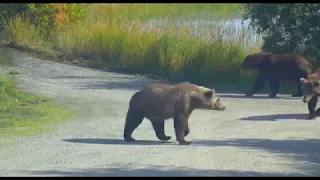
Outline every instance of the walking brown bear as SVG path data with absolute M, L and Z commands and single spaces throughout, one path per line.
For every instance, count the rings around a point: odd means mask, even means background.
M 132 136 L 133 131 L 139 126 L 145 117 L 150 120 L 158 139 L 163 141 L 167 141 L 171 139 L 171 137 L 165 134 L 164 127 L 165 120 L 173 118 L 176 138 L 180 145 L 188 145 L 192 143 L 187 141 L 183 138 L 188 135 L 190 131 L 188 120 L 193 110 L 197 109 L 220 110 L 225 110 L 225 106 L 220 103 L 220 98 L 216 96 L 214 90 L 192 84 L 187 82 L 183 82 L 175 85 L 155 84 L 149 86 L 134 94 L 130 100 L 124 130 L 124 141 L 131 142 L 136 140 Z
M 293 81 L 297 83 L 297 92 L 294 94 L 292 94 L 292 97 L 301 97 L 302 95 L 301 85 L 300 78 L 304 78 L 311 74 L 312 68 L 311 64 L 303 57 L 298 54 L 285 54 L 263 53 L 254 53 L 256 54 L 251 54 L 246 57 L 242 63 L 241 67 L 246 70 L 255 70 L 255 69 L 259 71 L 258 77 L 257 77 L 251 92 L 246 93 L 246 96 L 252 96 L 260 90 L 263 86 L 267 79 L 271 88 L 271 92 L 268 97 L 274 97 L 278 94 L 280 81 L 283 80 Z
M 315 117 L 320 115 L 320 108 L 315 111 L 318 100 L 318 96 L 320 96 L 320 69 L 317 69 L 310 75 L 306 78 L 302 78 L 300 79 L 301 83 L 301 88 L 303 92 L 303 102 L 308 104 L 309 115 L 308 115 L 307 119 L 314 119 Z

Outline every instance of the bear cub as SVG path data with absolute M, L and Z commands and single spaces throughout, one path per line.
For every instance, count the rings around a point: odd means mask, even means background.
M 176 138 L 180 145 L 188 145 L 192 143 L 187 141 L 183 138 L 189 134 L 190 130 L 188 123 L 188 120 L 193 110 L 197 109 L 218 110 L 223 111 L 226 107 L 221 104 L 219 96 L 217 97 L 214 90 L 192 84 L 188 82 L 185 82 L 174 85 L 160 84 L 153 84 L 134 94 L 131 98 L 129 103 L 129 107 L 127 112 L 123 136 L 126 142 L 132 142 L 136 140 L 132 136 L 133 131 L 141 124 L 143 119 L 146 118 L 150 120 L 158 140 L 167 141 L 171 139 L 171 137 L 166 135 L 164 129 L 165 120 L 173 118 Z
M 313 74 L 310 75 L 306 78 L 302 78 L 300 79 L 301 83 L 301 89 L 303 93 L 303 102 L 308 104 L 309 115 L 308 115 L 307 119 L 314 119 L 315 117 L 320 115 L 320 108 L 316 110 L 315 111 L 318 100 L 318 96 L 320 95 L 320 69 L 316 69 Z

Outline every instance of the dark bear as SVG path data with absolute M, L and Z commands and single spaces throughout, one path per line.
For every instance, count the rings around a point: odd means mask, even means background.
M 124 130 L 124 141 L 131 142 L 136 140 L 132 136 L 133 131 L 139 126 L 144 118 L 146 118 L 150 120 L 158 140 L 167 141 L 171 139 L 171 137 L 165 134 L 164 127 L 165 120 L 173 118 L 176 138 L 180 145 L 188 145 L 192 143 L 187 141 L 183 138 L 188 135 L 190 131 L 188 120 L 193 110 L 197 109 L 220 110 L 225 110 L 225 106 L 220 103 L 220 98 L 216 96 L 215 91 L 204 87 L 195 85 L 187 82 L 184 82 L 176 85 L 154 84 L 146 87 L 133 95 L 129 103 L 129 108 L 126 116 L 126 120 Z
M 267 79 L 271 88 L 271 92 L 268 97 L 274 97 L 278 94 L 279 90 L 279 85 L 281 80 L 293 81 L 297 83 L 297 90 L 296 94 L 292 94 L 292 97 L 302 97 L 302 92 L 301 87 L 300 78 L 306 78 L 310 74 L 312 70 L 312 66 L 305 58 L 298 54 L 285 54 L 263 53 L 256 53 L 247 56 L 244 60 L 241 66 L 244 70 L 258 70 L 259 72 L 258 76 L 251 91 L 251 92 L 246 93 L 246 96 L 252 96 L 257 93 L 263 86 Z
M 318 96 L 320 95 L 320 69 L 318 69 L 314 71 L 314 73 L 310 75 L 306 78 L 301 78 L 301 87 L 303 94 L 303 102 L 308 104 L 309 115 L 308 115 L 307 119 L 314 119 L 315 117 L 320 115 L 320 108 L 316 110 L 315 111 L 318 100 Z

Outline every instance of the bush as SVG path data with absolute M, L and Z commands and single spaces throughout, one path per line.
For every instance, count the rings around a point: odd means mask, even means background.
M 305 4 L 297 3 L 284 4 L 282 3 L 269 3 L 267 4 L 261 3 L 244 4 L 245 13 L 244 18 L 246 20 L 250 20 L 250 25 L 258 31 L 256 32 L 263 34 L 264 43 L 262 49 L 265 51 L 269 51 L 279 53 L 301 53 L 308 57 L 320 58 L 320 10 L 320 4 L 312 3 Z
M 7 20 L 11 19 L 16 15 L 20 15 L 26 12 L 27 8 L 27 7 L 26 3 L 17 3 L 13 4 L 5 3 L 0 3 L 0 32 L 2 32 L 4 28 L 4 24 L 5 24 Z
M 246 73 L 240 72 L 240 65 L 245 55 L 260 50 L 260 40 L 258 36 L 252 35 L 253 31 L 244 27 L 239 26 L 229 17 L 240 16 L 240 11 L 236 11 L 239 5 L 216 4 L 178 5 L 164 4 L 160 6 L 148 4 L 134 4 L 130 5 L 122 4 L 93 4 L 88 7 L 88 17 L 80 16 L 76 19 L 85 18 L 79 22 L 71 21 L 56 20 L 62 24 L 57 26 L 67 28 L 50 28 L 50 33 L 55 38 L 47 39 L 45 33 L 43 25 L 34 23 L 33 18 L 23 17 L 17 17 L 8 23 L 7 33 L 17 44 L 34 50 L 45 51 L 45 47 L 49 49 L 57 49 L 69 55 L 86 56 L 110 67 L 118 66 L 127 67 L 141 73 L 159 73 L 168 77 L 179 77 L 179 79 L 191 80 L 203 83 L 222 81 L 227 82 L 233 82 L 242 78 L 246 79 Z M 57 4 L 56 8 L 62 9 L 66 8 L 68 4 Z M 45 11 L 36 10 L 32 13 L 40 13 Z M 60 10 L 54 12 L 59 15 Z M 153 11 L 158 12 L 153 15 Z
M 7 23 L 17 16 L 21 17 L 26 18 L 25 15 L 27 15 L 29 20 L 35 25 L 40 27 L 40 33 L 45 34 L 47 38 L 54 32 L 52 29 L 64 28 L 68 25 L 82 21 L 87 15 L 87 4 L 76 4 L 72 3 L 68 4 L 50 3 L 21 3 L 13 4 L 1 3 L 0 10 L 0 15 L 2 19 L 1 23 L 3 28 L 3 24 Z

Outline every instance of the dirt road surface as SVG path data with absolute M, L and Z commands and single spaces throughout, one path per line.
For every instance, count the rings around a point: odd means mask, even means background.
M 293 98 L 288 95 L 281 95 L 274 99 L 268 98 L 266 94 L 258 95 L 254 98 L 245 98 L 243 94 L 229 94 L 217 92 L 227 109 L 223 112 L 198 110 L 193 113 L 190 119 L 191 134 L 185 139 L 193 141 L 193 145 L 187 146 L 177 145 L 174 134 L 173 121 L 168 119 L 165 126 L 166 134 L 174 137 L 167 143 L 162 143 L 157 139 L 149 121 L 145 119 L 132 136 L 140 141 L 133 143 L 125 143 L 122 137 L 124 122 L 129 100 L 131 96 L 145 85 L 153 81 L 140 76 L 120 74 L 100 71 L 82 67 L 72 66 L 34 58 L 27 54 L 13 50 L 9 51 L 22 74 L 16 75 L 21 87 L 29 91 L 51 96 L 61 103 L 68 104 L 80 112 L 80 116 L 75 119 L 58 124 L 58 130 L 52 133 L 31 137 L 18 139 L 15 145 L 0 147 L 0 176 L 320 176 L 320 119 L 306 120 L 307 107 L 300 98 Z

